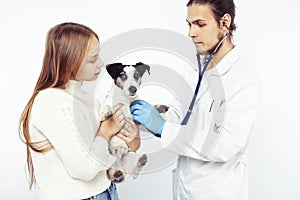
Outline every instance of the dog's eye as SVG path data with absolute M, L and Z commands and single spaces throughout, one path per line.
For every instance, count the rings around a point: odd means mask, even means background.
M 124 80 L 122 81 L 127 80 L 127 75 L 125 74 L 121 74 L 120 78 L 122 79 L 120 80 Z
M 140 76 L 138 73 L 134 73 L 134 76 L 133 76 L 135 80 L 138 80 Z

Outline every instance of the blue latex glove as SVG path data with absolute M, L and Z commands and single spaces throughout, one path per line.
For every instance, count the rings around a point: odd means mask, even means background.
M 165 121 L 157 110 L 150 104 L 143 100 L 135 100 L 130 106 L 130 112 L 131 112 L 133 116 L 132 117 L 133 120 L 138 122 L 143 125 L 146 129 L 158 137 L 161 137 L 161 133 L 164 125 L 166 121 Z

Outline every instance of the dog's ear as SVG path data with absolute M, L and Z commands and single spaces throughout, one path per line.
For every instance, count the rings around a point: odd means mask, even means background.
M 142 77 L 143 75 L 147 69 L 149 76 L 150 74 L 150 66 L 145 64 L 141 62 L 136 63 L 133 67 L 135 67 L 138 72 Z
M 121 63 L 114 63 L 106 65 L 106 69 L 110 76 L 114 79 L 116 79 L 120 74 L 123 70 L 123 69 L 125 66 Z

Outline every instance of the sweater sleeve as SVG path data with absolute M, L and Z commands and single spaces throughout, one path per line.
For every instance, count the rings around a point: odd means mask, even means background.
M 73 97 L 61 91 L 53 89 L 54 90 L 49 90 L 39 94 L 36 98 L 31 113 L 31 124 L 43 134 L 50 142 L 61 159 L 67 171 L 73 178 L 85 180 L 90 180 L 98 173 L 109 168 L 115 161 L 115 157 L 108 153 L 108 145 L 105 139 L 98 136 L 94 136 L 90 146 L 86 143 L 87 139 L 82 137 L 82 133 L 80 131 L 85 130 L 87 135 L 90 134 L 95 135 L 96 132 L 92 133 L 91 122 L 87 121 L 81 113 L 82 108 L 79 105 L 77 106 Z

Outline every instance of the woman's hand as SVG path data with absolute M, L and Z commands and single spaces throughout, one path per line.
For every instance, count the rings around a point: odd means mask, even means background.
M 128 151 L 134 152 L 139 148 L 141 143 L 140 138 L 139 128 L 131 118 L 128 117 L 124 119 L 126 122 L 124 126 L 119 132 L 116 136 L 117 136 L 122 139 L 126 143 L 128 147 Z
M 114 112 L 113 116 L 108 119 L 101 122 L 97 134 L 97 136 L 101 136 L 105 138 L 108 142 L 110 140 L 112 136 L 113 136 L 120 131 L 120 129 L 124 127 L 125 123 L 126 123 L 125 116 L 121 110 L 123 104 L 118 104 L 113 108 Z

